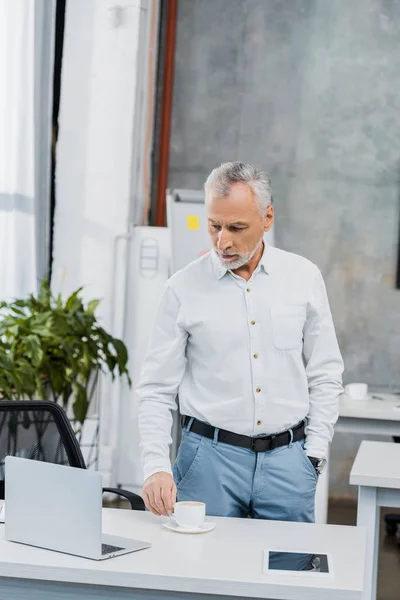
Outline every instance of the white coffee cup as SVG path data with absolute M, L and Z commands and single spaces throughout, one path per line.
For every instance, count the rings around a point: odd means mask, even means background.
M 368 395 L 368 384 L 364 383 L 351 383 L 345 386 L 345 392 L 350 398 L 358 400 L 362 400 L 367 399 Z
M 185 529 L 189 529 L 200 528 L 204 524 L 206 511 L 206 506 L 203 502 L 189 501 L 182 501 L 174 504 L 174 511 L 173 516 L 179 526 Z

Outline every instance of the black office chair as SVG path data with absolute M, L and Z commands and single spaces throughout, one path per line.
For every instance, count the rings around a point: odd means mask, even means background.
M 6 455 L 17 456 L 25 458 L 86 469 L 86 467 L 80 447 L 65 412 L 60 405 L 50 401 L 20 400 L 11 401 L 1 400 L 0 405 L 0 499 L 4 499 L 5 473 L 4 464 Z M 134 510 L 145 510 L 145 506 L 142 498 L 136 494 L 117 488 L 103 488 L 103 492 L 114 493 L 127 499 Z

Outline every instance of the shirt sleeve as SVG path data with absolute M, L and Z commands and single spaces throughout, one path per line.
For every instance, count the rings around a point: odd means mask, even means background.
M 320 458 L 327 458 L 329 444 L 332 440 L 334 426 L 338 418 L 338 408 L 339 396 L 343 391 L 342 384 L 343 362 L 338 345 L 325 285 L 321 274 L 318 269 L 311 286 L 311 294 L 304 331 L 303 356 L 308 381 L 309 393 L 309 412 L 307 418 L 305 449 L 308 455 Z
M 139 397 L 139 419 L 140 447 L 143 470 L 145 479 L 157 472 L 162 471 L 172 473 L 169 455 L 169 448 L 171 444 L 172 414 L 177 408 L 176 396 L 186 368 L 186 352 L 187 332 L 179 325 L 180 303 L 176 295 L 167 282 L 162 295 L 147 353 L 142 367 L 140 379 L 137 389 Z

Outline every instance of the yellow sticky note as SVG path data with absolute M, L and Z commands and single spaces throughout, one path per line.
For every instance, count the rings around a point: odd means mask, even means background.
M 187 218 L 187 228 L 190 230 L 198 230 L 200 227 L 199 221 L 199 217 L 196 215 L 188 215 Z

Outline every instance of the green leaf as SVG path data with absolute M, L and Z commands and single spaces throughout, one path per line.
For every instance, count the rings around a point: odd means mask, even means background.
M 22 358 L 15 362 L 15 367 L 13 371 L 13 377 L 14 375 L 13 383 L 17 390 L 20 395 L 26 395 L 30 397 L 34 396 L 36 391 L 36 379 L 37 375 L 35 370 L 29 362 Z
M 94 315 L 97 308 L 100 303 L 100 300 L 93 300 L 89 302 L 87 306 L 87 313 L 91 314 L 89 315 Z
M 8 383 L 3 379 L 0 386 L 1 392 L 1 399 L 12 399 L 13 395 L 11 389 L 11 388 Z
M 113 380 L 114 378 L 114 371 L 117 364 L 117 362 L 116 358 L 112 355 L 108 353 L 105 355 L 105 359 L 104 359 L 110 373 L 111 373 L 112 377 Z
M 32 325 L 31 330 L 31 332 L 38 336 L 43 337 L 47 337 L 51 335 L 51 330 L 49 326 L 38 324 L 40 325 Z
M 81 384 L 77 383 L 74 387 L 74 395 L 73 412 L 74 416 L 79 423 L 83 424 L 86 417 L 89 405 L 85 388 Z
M 39 303 L 43 306 L 48 307 L 50 306 L 51 298 L 51 291 L 48 284 L 47 279 L 48 278 L 44 278 L 42 281 L 39 293 L 38 299 Z
M 19 333 L 19 327 L 18 325 L 14 325 L 14 326 L 9 327 L 9 334 L 13 336 L 17 337 Z
M 68 405 L 69 400 L 72 393 L 72 385 L 67 382 L 64 387 L 64 389 L 62 395 L 62 400 L 64 408 L 66 408 Z
M 59 365 L 57 361 L 53 360 L 47 365 L 46 369 L 46 373 L 50 381 L 51 387 L 53 392 L 56 397 L 63 394 L 66 386 L 69 384 L 68 379 L 66 382 L 65 373 L 65 368 L 62 362 Z
M 56 306 L 58 309 L 62 309 L 63 307 L 62 297 L 59 293 L 55 301 Z
M 39 374 L 37 374 L 36 379 L 36 394 L 38 399 L 41 400 L 45 400 L 47 399 L 47 395 L 44 381 Z
M 21 316 L 26 316 L 24 311 L 19 308 L 16 306 L 12 306 L 11 309 L 12 312 Z
M 14 300 L 11 304 L 4 302 L 1 304 L 1 308 L 6 307 L 16 306 L 18 307 L 25 308 L 27 305 L 27 300 L 25 299 L 16 299 L 18 300 Z
M 38 336 L 33 334 L 27 336 L 24 341 L 25 343 L 25 353 L 27 357 L 31 359 L 32 365 L 37 368 L 41 363 L 43 358 L 43 351 L 40 340 Z
M 114 338 L 112 341 L 112 343 L 115 349 L 117 356 L 118 365 L 121 365 L 126 366 L 128 359 L 128 352 L 126 347 L 122 340 Z
M 65 307 L 67 311 L 74 311 L 77 309 L 82 307 L 82 303 L 78 298 L 79 294 L 82 290 L 83 288 L 81 287 L 75 291 L 67 300 Z

